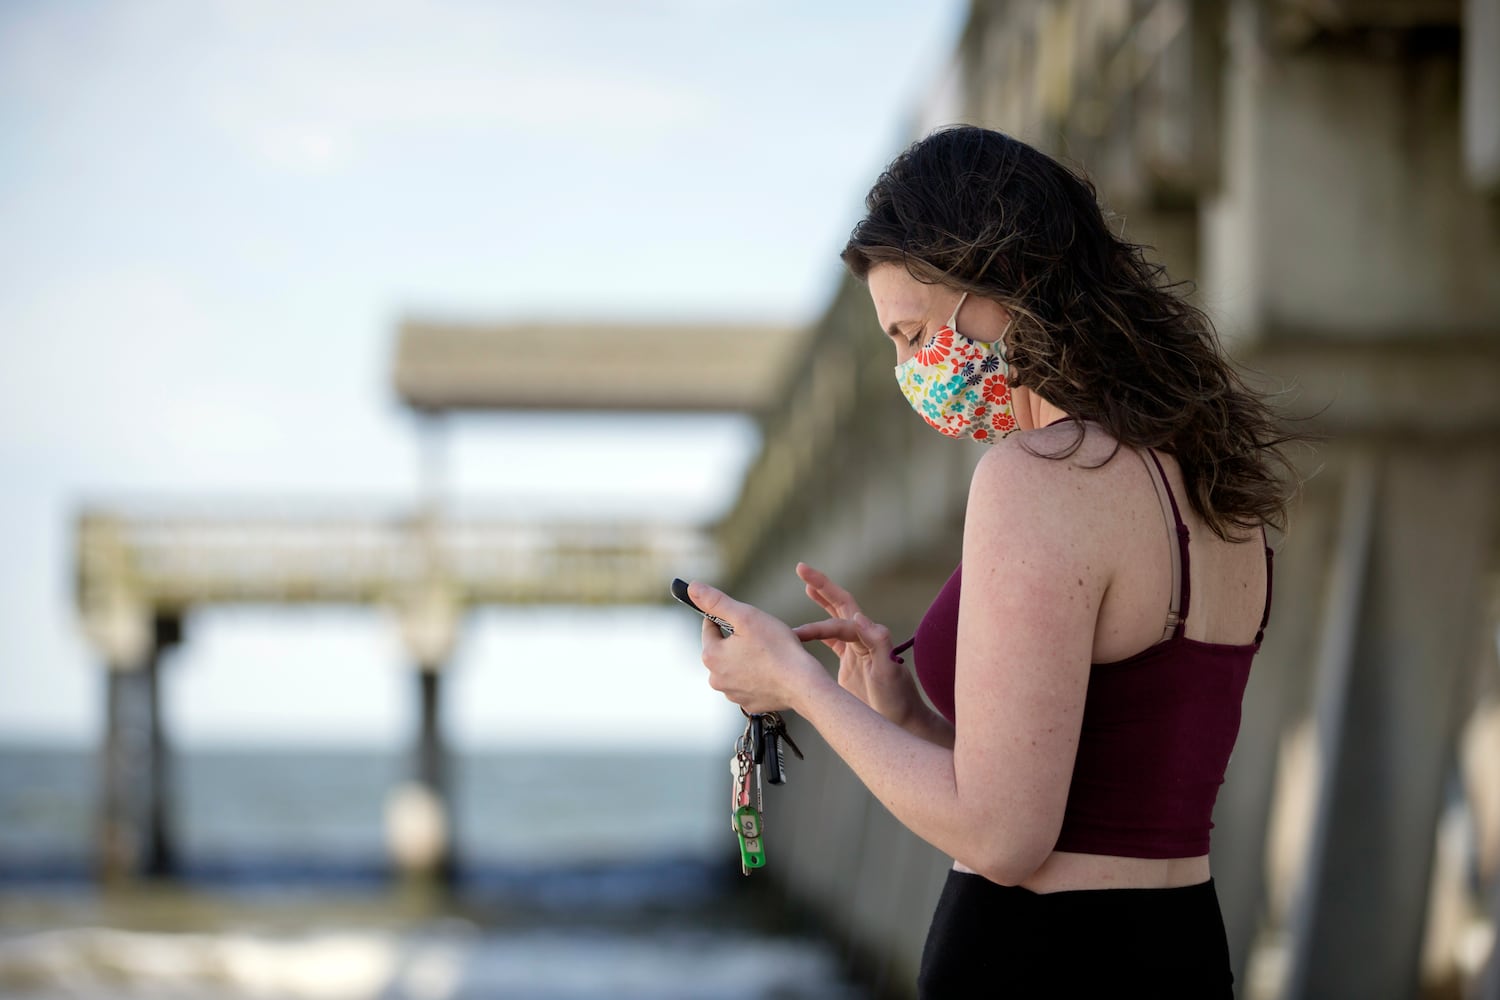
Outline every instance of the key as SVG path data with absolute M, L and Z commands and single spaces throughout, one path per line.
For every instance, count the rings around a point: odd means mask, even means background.
M 747 714 L 747 727 L 743 739 L 748 739 L 754 764 L 757 795 L 756 808 L 762 809 L 762 774 L 766 761 L 766 752 L 768 748 L 765 737 L 766 718 L 774 717 L 775 713 L 768 714 Z M 773 784 L 778 783 L 774 775 L 771 780 Z
M 754 764 L 759 768 L 764 762 L 764 733 L 766 716 L 761 714 L 753 714 L 748 716 L 747 733 L 751 746 Z
M 733 819 L 734 812 L 741 807 L 750 804 L 749 795 L 749 770 L 753 766 L 748 744 L 748 735 L 742 735 L 737 741 L 734 755 L 730 758 L 732 828 L 738 829 Z
M 803 759 L 803 754 L 789 735 L 785 722 L 777 712 L 766 713 L 763 728 L 764 749 L 762 754 L 768 773 L 767 781 L 774 785 L 786 784 L 785 758 L 783 744 L 789 745 L 799 759 Z
M 765 863 L 761 813 L 757 805 L 750 805 L 750 788 L 752 772 L 755 768 L 750 747 L 750 734 L 748 724 L 746 731 L 738 740 L 733 764 L 732 807 L 732 827 L 737 837 L 742 861 L 742 874 L 749 876 L 751 869 L 763 867 Z
M 784 725 L 778 713 L 773 712 L 763 715 L 761 742 L 761 758 L 767 773 L 767 781 L 773 785 L 784 784 L 786 779 L 784 755 L 782 751 L 779 733 L 784 731 Z
M 757 763 L 753 768 L 756 796 L 755 806 L 757 810 L 763 817 L 763 798 L 762 775 L 762 766 Z
M 735 814 L 736 832 L 738 836 L 742 862 L 742 873 L 747 876 L 752 869 L 764 867 L 765 862 L 760 813 L 752 806 L 745 806 L 738 809 Z
M 748 803 L 742 802 L 740 797 L 741 775 L 739 758 L 737 754 L 730 761 L 731 787 L 731 816 L 740 806 Z
M 781 785 L 786 783 L 785 760 L 781 740 L 774 731 L 769 730 L 764 734 L 763 767 L 766 773 L 766 781 L 772 785 Z

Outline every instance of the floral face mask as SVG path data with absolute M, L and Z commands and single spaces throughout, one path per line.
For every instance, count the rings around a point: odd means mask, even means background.
M 980 343 L 958 333 L 954 327 L 957 315 L 968 295 L 964 292 L 947 323 L 909 359 L 893 369 L 905 398 L 927 423 L 946 436 L 991 443 L 1017 429 L 1008 382 L 1008 365 L 1001 351 L 999 337 L 992 343 Z

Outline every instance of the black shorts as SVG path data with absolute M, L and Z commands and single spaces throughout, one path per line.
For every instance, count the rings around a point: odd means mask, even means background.
M 1225 930 L 1213 882 L 1173 889 L 1100 889 L 1038 894 L 1022 888 L 997 885 L 977 875 L 954 871 L 949 874 L 936 909 L 923 952 L 918 983 L 919 1000 L 962 1000 L 966 998 L 1114 996 L 1233 998 L 1232 977 Z

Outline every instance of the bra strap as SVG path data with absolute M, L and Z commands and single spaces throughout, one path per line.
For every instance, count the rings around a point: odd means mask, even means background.
M 1263 614 L 1255 640 L 1256 647 L 1261 644 L 1268 623 L 1271 608 L 1274 553 L 1267 540 L 1264 524 L 1262 532 L 1266 563 L 1266 593 Z
M 1149 459 L 1148 468 L 1158 493 L 1159 501 L 1165 495 L 1166 502 L 1163 506 L 1164 521 L 1167 508 L 1170 508 L 1176 540 L 1173 564 L 1173 595 L 1164 634 L 1173 637 L 1182 636 L 1189 610 L 1190 590 L 1189 529 L 1182 519 L 1179 508 L 1166 476 L 1165 471 L 1153 450 L 1145 449 L 1145 454 Z

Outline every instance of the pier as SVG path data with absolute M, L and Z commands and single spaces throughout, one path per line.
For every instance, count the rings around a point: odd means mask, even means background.
M 1004 129 L 1088 170 L 1127 238 L 1154 246 L 1174 277 L 1191 281 L 1229 348 L 1321 442 L 1298 456 L 1303 485 L 1288 534 L 1279 538 L 1272 624 L 1246 693 L 1243 727 L 1215 815 L 1213 865 L 1241 996 L 1277 998 L 1452 996 L 1467 982 L 1486 997 L 1500 996 L 1494 933 L 1500 922 L 1500 523 L 1500 0 L 1116 0 L 975 0 L 947 73 L 909 119 L 911 136 L 958 119 Z M 77 608 L 108 679 L 99 852 L 106 879 L 171 874 L 171 741 L 159 713 L 163 656 L 192 637 L 191 612 L 206 605 L 340 603 L 383 607 L 401 626 L 421 722 L 412 747 L 413 780 L 445 809 L 442 671 L 465 613 L 481 604 L 659 604 L 672 575 L 700 575 L 788 620 L 814 615 L 791 571 L 799 559 L 826 569 L 896 634 L 908 635 L 959 557 L 964 504 L 978 448 L 937 440 L 900 398 L 864 286 L 843 280 L 810 330 L 712 324 L 501 324 L 408 318 L 394 334 L 391 383 L 428 442 L 428 500 L 408 511 L 370 516 L 110 506 L 88 507 L 77 519 Z M 462 520 L 438 504 L 443 426 L 471 411 L 576 409 L 747 414 L 763 438 L 732 507 L 717 524 L 514 521 Z M 766 871 L 790 905 L 812 915 L 886 995 L 910 996 L 927 920 L 949 861 L 904 830 L 803 723 L 791 721 L 806 756 L 770 801 L 776 864 Z M 558 344 L 574 345 L 565 384 L 538 384 L 530 362 L 564 364 Z M 410 863 L 438 880 L 458 861 L 443 843 Z
M 106 672 L 106 730 L 103 740 L 98 870 L 106 881 L 169 876 L 174 868 L 170 742 L 161 711 L 162 657 L 191 634 L 191 613 L 212 605 L 350 605 L 380 608 L 396 622 L 411 665 L 418 729 L 412 744 L 412 785 L 393 802 L 393 837 L 414 842 L 395 851 L 397 865 L 444 882 L 454 867 L 448 828 L 447 750 L 442 721 L 442 675 L 467 612 L 484 606 L 661 604 L 674 575 L 716 576 L 720 562 L 708 527 L 682 522 L 670 510 L 650 521 L 560 519 L 543 515 L 506 520 L 459 517 L 442 508 L 444 422 L 475 410 L 599 409 L 689 412 L 755 412 L 773 399 L 770 389 L 801 332 L 790 328 L 699 324 L 520 326 L 446 325 L 409 319 L 396 331 L 391 377 L 422 438 L 424 500 L 411 510 L 384 516 L 289 510 L 267 513 L 235 502 L 86 507 L 76 521 L 77 604 L 81 622 Z M 569 366 L 570 379 L 560 391 L 531 377 L 532 369 L 513 364 L 523 353 L 534 362 Z M 547 358 L 537 344 L 592 344 L 584 356 Z
M 1500 997 L 1496 958 L 1480 973 L 1457 950 L 1500 924 L 1499 828 L 1493 806 L 1500 783 L 1500 683 L 1495 658 L 1500 537 L 1500 2 L 1096 2 L 978 0 L 945 76 L 912 120 L 913 136 L 952 120 L 999 127 L 1087 169 L 1128 238 L 1155 246 L 1174 278 L 1191 280 L 1231 351 L 1278 393 L 1286 412 L 1324 440 L 1300 457 L 1304 489 L 1278 553 L 1273 619 L 1246 693 L 1243 727 L 1215 813 L 1213 864 L 1242 995 L 1295 998 L 1446 996 L 1467 975 Z M 819 566 L 858 594 L 869 614 L 905 637 L 960 556 L 958 533 L 976 448 L 942 447 L 892 390 L 889 357 L 863 288 L 846 280 L 816 327 L 802 365 L 766 424 L 764 445 L 719 533 L 729 591 L 791 620 L 810 614 L 790 569 L 798 558 Z M 873 979 L 898 995 L 913 981 L 929 912 L 948 863 L 901 828 L 812 734 L 797 730 L 809 757 L 777 804 L 798 854 L 780 874 L 787 891 L 865 959 Z M 1456 857 L 1437 834 L 1455 815 L 1473 847 Z

